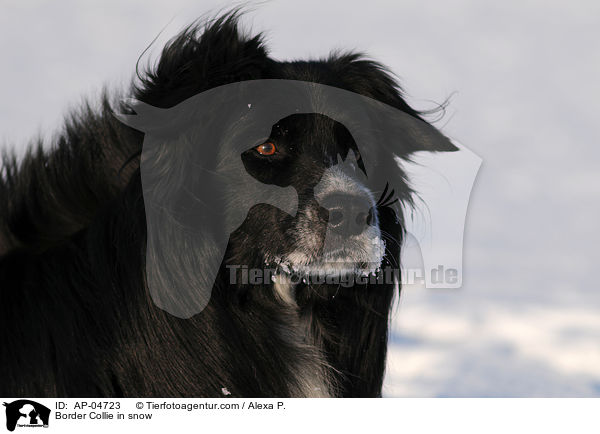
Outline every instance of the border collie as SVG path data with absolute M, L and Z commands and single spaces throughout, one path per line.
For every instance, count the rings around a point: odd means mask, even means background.
M 0 183 L 0 394 L 5 396 L 106 397 L 179 396 L 200 397 L 380 397 L 385 366 L 389 313 L 394 293 L 400 290 L 396 273 L 384 278 L 383 268 L 398 269 L 403 233 L 402 206 L 410 205 L 412 190 L 396 159 L 408 159 L 413 151 L 454 151 L 454 146 L 404 101 L 400 88 L 383 66 L 354 53 L 336 53 L 323 60 L 277 61 L 269 56 L 260 35 L 250 37 L 239 30 L 236 11 L 211 21 L 190 26 L 164 46 L 158 63 L 139 74 L 131 89 L 129 102 L 106 93 L 98 105 L 89 104 L 70 114 L 51 148 L 39 144 L 18 161 L 14 156 L 4 155 Z M 267 130 L 251 134 L 260 114 L 291 99 L 276 88 L 280 83 L 313 85 L 308 93 L 297 97 L 309 105 L 269 118 Z M 220 95 L 199 110 L 176 111 L 194 98 L 240 82 L 249 93 L 239 89 L 228 102 Z M 372 102 L 327 110 L 317 107 L 330 101 L 326 88 Z M 270 199 L 251 198 L 246 187 L 251 184 L 272 192 Z M 288 195 L 292 200 L 287 207 L 277 195 Z M 352 110 L 359 120 L 343 117 Z M 254 270 L 269 271 L 258 279 Z M 163 119 L 171 109 L 178 115 Z

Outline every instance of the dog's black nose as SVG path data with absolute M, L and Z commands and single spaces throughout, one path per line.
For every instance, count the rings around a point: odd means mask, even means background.
M 329 211 L 328 227 L 337 234 L 343 237 L 361 234 L 372 222 L 373 216 L 371 209 L 372 205 L 367 197 L 357 195 L 349 194 L 334 193 L 327 196 L 321 201 L 321 206 Z

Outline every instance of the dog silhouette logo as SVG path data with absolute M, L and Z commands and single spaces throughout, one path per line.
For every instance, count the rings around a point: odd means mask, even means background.
M 31 400 L 17 400 L 10 403 L 2 403 L 6 408 L 6 426 L 9 431 L 14 431 L 16 427 L 48 427 L 50 414 L 51 410 L 43 405 Z
M 270 80 L 266 79 L 232 83 L 202 92 L 170 108 L 154 107 L 141 101 L 128 99 L 123 102 L 123 113 L 114 115 L 124 124 L 144 133 L 140 170 L 147 226 L 146 263 L 146 282 L 153 301 L 160 308 L 179 318 L 190 318 L 203 310 L 208 303 L 232 233 L 240 228 L 255 206 L 269 206 L 279 209 L 281 218 L 298 218 L 299 197 L 297 187 L 288 181 L 272 182 L 264 178 L 266 171 L 256 169 L 248 156 L 259 144 L 267 142 L 274 127 L 281 121 L 291 117 L 311 115 L 341 124 L 347 131 L 353 151 L 349 156 L 343 156 L 324 173 L 319 188 L 327 192 L 328 178 L 359 179 L 369 191 L 386 192 L 382 199 L 419 243 L 423 258 L 426 287 L 459 288 L 462 284 L 462 242 L 468 200 L 481 159 L 462 146 L 457 145 L 428 123 L 371 98 L 331 86 L 296 80 Z M 371 230 L 373 238 L 383 238 L 373 223 L 377 216 L 369 212 L 373 205 L 364 201 L 353 203 L 343 200 L 339 203 L 318 203 L 332 218 L 324 238 L 325 266 L 339 261 L 334 251 L 340 251 L 339 240 L 349 239 L 359 229 Z M 372 249 L 365 271 L 376 271 L 379 262 L 377 252 L 384 252 L 384 243 L 380 242 Z M 394 193 L 405 192 L 408 178 L 416 197 L 403 196 L 394 201 Z M 448 279 L 440 281 L 429 276 L 439 274 L 438 267 L 448 274 Z M 310 236 L 321 238 L 321 232 L 307 230 Z

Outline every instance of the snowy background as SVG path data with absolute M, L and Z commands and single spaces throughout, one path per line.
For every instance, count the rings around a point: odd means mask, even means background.
M 473 190 L 465 232 L 463 288 L 450 290 L 407 288 L 397 308 L 393 326 L 385 396 L 600 396 L 600 275 L 598 247 L 600 243 L 600 136 L 597 118 L 600 108 L 600 3 L 592 1 L 553 2 L 549 1 L 367 1 L 328 2 L 312 1 L 265 1 L 244 20 L 253 30 L 266 30 L 272 54 L 276 59 L 326 55 L 333 48 L 355 48 L 386 64 L 400 77 L 411 104 L 423 110 L 453 94 L 446 117 L 436 125 L 480 156 L 484 161 Z M 21 149 L 33 132 L 52 133 L 64 111 L 85 96 L 96 95 L 103 85 L 123 86 L 130 78 L 138 56 L 164 27 L 158 46 L 194 18 L 228 4 L 215 1 L 99 1 L 95 2 L 4 0 L 0 6 L 0 48 L 2 63 L 0 75 L 0 136 L 2 147 L 12 143 Z

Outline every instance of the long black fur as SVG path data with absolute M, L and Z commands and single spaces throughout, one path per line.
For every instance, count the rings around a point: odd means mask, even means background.
M 274 297 L 268 285 L 233 292 L 223 270 L 206 309 L 189 320 L 173 317 L 153 304 L 144 282 L 146 222 L 138 162 L 144 135 L 117 121 L 112 110 L 125 110 L 106 93 L 98 106 L 88 104 L 69 116 L 62 131 L 48 151 L 39 144 L 20 161 L 9 155 L 3 157 L 0 184 L 0 394 L 6 396 L 223 396 L 223 387 L 233 396 L 310 396 L 310 386 L 298 371 L 318 371 L 323 379 L 323 395 L 350 397 L 380 397 L 385 365 L 388 319 L 394 288 L 393 284 L 370 291 L 357 285 L 351 288 L 325 287 L 318 291 L 301 285 L 296 292 L 297 306 L 285 305 Z M 206 24 L 192 25 L 166 45 L 157 64 L 141 74 L 132 91 L 135 98 L 153 106 L 167 108 L 214 86 L 246 80 L 277 78 L 310 81 L 345 89 L 374 98 L 419 119 L 419 114 L 406 104 L 396 83 L 382 66 L 353 53 L 335 54 L 324 60 L 280 62 L 269 57 L 260 35 L 251 37 L 240 32 L 235 11 Z M 402 227 L 391 208 L 379 209 L 381 227 L 392 237 L 385 260 L 395 265 L 399 259 Z M 231 245 L 230 256 L 243 253 L 243 247 Z M 408 187 L 400 186 L 403 197 L 408 198 Z

